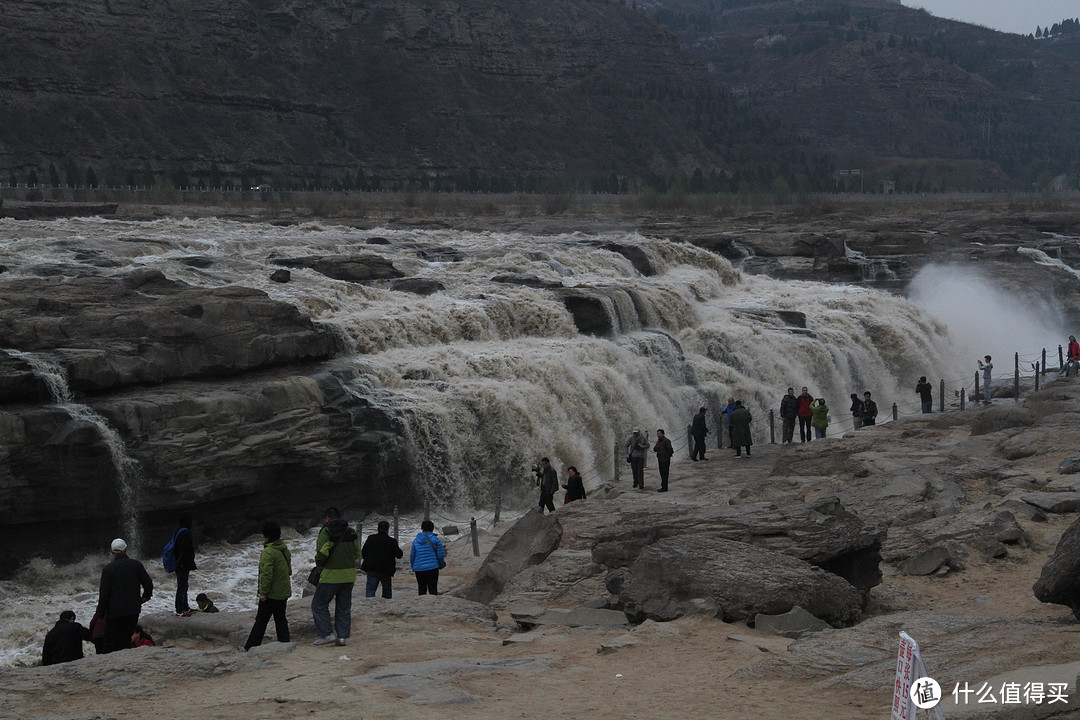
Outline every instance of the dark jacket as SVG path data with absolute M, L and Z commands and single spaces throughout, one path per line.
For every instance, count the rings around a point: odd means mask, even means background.
M 673 456 L 674 452 L 670 439 L 665 436 L 665 437 L 658 439 L 654 447 L 654 451 L 659 462 L 669 462 Z
M 183 528 L 179 530 L 174 546 L 177 560 L 177 570 L 181 571 L 185 570 L 190 571 L 196 570 L 195 557 L 195 552 L 192 534 L 190 528 Z
M 752 446 L 752 437 L 750 427 L 752 420 L 751 414 L 745 406 L 737 406 L 732 413 L 733 429 L 732 438 L 734 447 Z
M 706 436 L 709 432 L 706 423 L 705 414 L 699 413 L 693 417 L 691 431 L 691 435 L 695 437 L 702 438 Z
M 42 665 L 50 665 L 73 661 L 84 657 L 82 643 L 91 641 L 90 631 L 79 623 L 74 621 L 61 620 L 57 622 L 47 634 L 44 641 L 42 652 Z
M 141 562 L 120 553 L 102 571 L 99 589 L 99 599 L 96 612 L 105 617 L 127 617 L 139 615 L 142 603 L 152 598 L 153 583 Z
M 875 423 L 878 410 L 876 403 L 872 400 L 862 402 L 862 417 L 865 424 Z
M 861 418 L 863 413 L 863 402 L 857 399 L 853 399 L 851 403 L 850 410 L 852 416 L 857 418 Z
M 932 402 L 932 386 L 927 382 L 917 383 L 915 390 L 920 396 L 921 402 L 926 403 Z
M 797 416 L 798 402 L 798 397 L 789 394 L 785 394 L 781 401 L 779 413 L 782 419 L 795 419 Z
M 586 499 L 586 493 L 581 475 L 568 476 L 567 483 L 564 487 L 567 491 L 565 501 L 568 502 Z
M 361 553 L 363 560 L 361 566 L 361 571 L 379 573 L 392 576 L 396 571 L 396 558 L 403 558 L 403 552 L 395 540 L 388 534 L 379 532 L 368 536 L 363 546 Z
M 553 466 L 549 465 L 543 472 L 541 482 L 541 492 L 546 495 L 554 495 L 559 488 L 557 473 Z

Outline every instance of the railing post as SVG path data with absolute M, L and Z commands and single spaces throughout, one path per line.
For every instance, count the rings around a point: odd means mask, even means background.
M 1014 401 L 1019 403 L 1020 395 L 1020 378 L 1019 355 L 1017 351 L 1014 355 Z
M 1037 393 L 1040 387 L 1040 364 L 1036 362 L 1035 373 L 1035 386 L 1034 388 Z
M 502 497 L 501 494 L 496 497 L 496 501 L 494 513 L 494 517 L 493 524 L 497 524 L 500 520 L 501 506 Z
M 1041 365 L 1042 373 L 1045 377 L 1046 371 L 1046 350 L 1044 347 L 1042 350 Z
M 479 557 L 480 552 L 479 547 L 477 524 L 475 517 L 472 517 L 470 523 L 470 529 L 473 553 L 475 557 Z
M 898 408 L 896 403 L 894 402 L 892 405 L 892 417 L 893 421 L 897 421 L 898 419 Z
M 618 485 L 620 473 L 620 464 L 621 456 L 619 443 L 615 442 L 613 446 L 613 483 Z
M 770 444 L 775 444 L 775 421 L 774 410 L 770 407 L 769 414 L 770 442 Z
M 425 497 L 424 514 L 424 521 L 430 521 L 430 499 Z
M 1059 344 L 1058 348 L 1059 364 L 1059 371 L 1064 370 L 1064 358 L 1062 346 Z
M 980 382 L 979 373 L 977 370 L 975 374 L 975 378 L 974 393 L 972 399 L 973 402 L 978 402 L 981 397 L 980 390 Z
M 945 382 L 943 378 L 940 382 L 939 399 L 939 412 L 945 412 Z
M 393 513 L 393 521 L 394 537 L 396 543 L 399 537 L 399 511 L 397 506 L 394 506 Z
M 686 435 L 688 446 L 688 454 L 691 460 L 695 459 L 694 458 L 693 453 L 693 444 L 692 429 L 692 425 L 688 425 Z
M 965 409 L 966 393 L 966 388 L 961 388 L 960 393 L 960 410 L 962 413 Z

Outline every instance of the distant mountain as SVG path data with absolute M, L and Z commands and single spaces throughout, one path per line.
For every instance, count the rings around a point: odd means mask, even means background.
M 290 186 L 383 189 L 536 190 L 573 182 L 578 188 L 605 191 L 681 187 L 691 190 L 851 187 L 928 190 L 1029 188 L 1064 174 L 1079 176 L 1080 34 L 1062 32 L 1039 40 L 943 20 L 886 0 L 463 0 L 93 0 L 6 0 L 0 4 L 0 182 Z
M 1047 185 L 1064 173 L 1074 189 L 1080 169 L 1080 36 L 1075 22 L 1054 24 L 1055 35 L 1040 40 L 944 19 L 885 0 L 654 0 L 643 10 L 677 35 L 686 52 L 707 63 L 714 77 L 752 112 L 784 121 L 833 159 L 838 170 L 863 170 L 863 175 L 837 175 L 836 182 L 881 187 L 889 179 L 901 190 L 1022 189 Z
M 471 190 L 533 190 L 568 180 L 596 190 L 624 190 L 646 181 L 663 188 L 675 177 L 736 187 L 743 176 L 766 185 L 780 172 L 828 177 L 825 161 L 806 158 L 796 138 L 751 116 L 710 78 L 704 66 L 681 51 L 673 37 L 644 14 L 622 5 L 585 0 L 423 1 L 365 0 L 5 0 L 0 10 L 0 181 L 83 182 L 195 185 L 256 184 L 390 188 L 407 186 Z

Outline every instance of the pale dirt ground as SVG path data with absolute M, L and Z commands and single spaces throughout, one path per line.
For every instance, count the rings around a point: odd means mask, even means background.
M 508 718 L 760 718 L 782 720 L 857 720 L 889 717 L 891 686 L 873 693 L 830 682 L 828 672 L 794 673 L 786 679 L 746 680 L 736 672 L 783 654 L 790 641 L 734 624 L 698 616 L 632 630 L 639 644 L 608 654 L 597 653 L 602 642 L 625 634 L 625 629 L 574 629 L 546 626 L 531 630 L 532 641 L 503 646 L 507 632 L 460 622 L 434 623 L 405 618 L 365 616 L 355 618 L 349 647 L 312 647 L 310 634 L 294 633 L 297 649 L 272 657 L 260 667 L 214 677 L 164 684 L 142 698 L 116 698 L 88 687 L 32 688 L 36 716 L 88 708 L 102 717 L 159 719 L 412 718 L 435 716 L 492 720 Z M 1071 661 L 1079 630 L 1066 607 L 1039 604 L 1030 590 L 1059 535 L 1076 517 L 1051 515 L 1045 524 L 1019 519 L 1029 535 L 1029 546 L 1011 549 L 1007 559 L 988 561 L 971 560 L 965 570 L 942 577 L 907 577 L 886 566 L 883 589 L 903 591 L 917 610 L 1046 621 L 1051 630 L 1045 653 L 1047 663 Z M 415 662 L 448 657 L 502 659 L 545 658 L 551 669 L 530 674 L 508 670 L 455 677 L 448 682 L 478 697 L 474 702 L 434 706 L 410 702 L 410 693 L 349 680 L 395 662 Z M 675 465 L 668 495 L 640 494 L 643 502 L 695 503 L 716 492 L 730 492 L 753 478 L 762 479 L 782 453 L 800 450 L 766 445 L 756 447 L 754 460 L 735 460 L 716 450 L 705 463 Z M 470 557 L 451 566 L 440 585 L 445 592 L 470 577 L 480 562 Z M 1061 457 L 1048 455 L 1014 465 L 1037 475 L 1053 472 Z M 413 593 L 412 577 L 406 572 L 396 578 L 396 595 Z M 885 438 L 901 431 L 885 425 L 876 430 Z M 933 650 L 924 646 L 929 666 L 933 667 Z M 941 431 L 961 435 L 969 431 L 964 428 Z M 499 619 L 510 624 L 504 610 Z

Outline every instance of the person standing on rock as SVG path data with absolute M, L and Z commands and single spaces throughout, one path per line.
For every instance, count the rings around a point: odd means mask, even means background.
M 812 406 L 814 399 L 809 393 L 807 387 L 803 387 L 801 393 L 797 399 L 798 405 L 796 413 L 799 421 L 801 442 L 810 442 L 812 439 L 812 427 L 811 422 L 813 413 Z
M 706 424 L 706 415 L 707 409 L 701 406 L 697 415 L 694 416 L 691 427 L 691 436 L 694 442 L 691 457 L 691 461 L 705 460 L 705 441 L 706 437 L 710 432 Z
M 413 541 L 410 554 L 410 565 L 416 577 L 418 588 L 418 595 L 438 595 L 439 570 L 445 566 L 446 549 L 439 537 L 435 534 L 433 522 L 429 520 L 424 520 L 421 525 L 421 531 Z
M 828 414 L 829 408 L 824 398 L 818 398 L 815 402 L 812 409 L 813 413 L 811 424 L 814 430 L 817 439 L 824 439 L 826 436 L 826 432 L 829 422 Z
M 932 413 L 932 407 L 933 403 L 932 394 L 932 387 L 927 381 L 926 376 L 921 376 L 915 388 L 915 392 L 920 395 L 922 414 L 928 414 Z
M 984 357 L 985 361 L 978 361 L 978 365 L 983 374 L 983 395 L 985 404 L 991 404 L 991 389 L 990 391 L 993 367 L 990 354 Z
M 751 456 L 752 437 L 750 428 L 752 420 L 751 414 L 747 408 L 743 406 L 742 401 L 740 400 L 735 403 L 736 406 L 732 413 L 732 419 L 734 424 L 733 439 L 733 445 L 736 451 L 735 457 L 741 457 L 741 450 L 745 447 L 747 457 Z
M 59 619 L 54 626 L 46 635 L 42 650 L 42 665 L 45 666 L 78 660 L 84 658 L 83 641 L 91 642 L 91 635 L 89 630 L 76 621 L 76 614 L 70 610 L 65 610 L 60 614 Z
M 731 413 L 735 407 L 735 399 L 732 397 L 728 399 L 727 404 L 721 413 L 725 416 L 724 426 L 725 424 L 727 428 L 729 437 L 729 447 L 732 447 L 734 443 L 732 438 L 733 432 L 733 425 L 731 421 Z
M 646 436 L 641 433 L 640 428 L 635 427 L 632 434 L 626 441 L 624 447 L 631 465 L 633 481 L 633 487 L 644 489 L 644 469 L 647 451 L 650 445 Z
M 853 429 L 858 430 L 862 425 L 863 402 L 856 393 L 852 393 L 850 396 L 851 403 L 850 410 L 853 420 Z
M 579 500 L 585 500 L 587 497 L 582 477 L 578 470 L 574 465 L 567 468 L 567 480 L 566 484 L 562 486 L 566 491 L 564 499 L 564 504 Z
M 278 642 L 290 642 L 290 633 L 286 613 L 287 601 L 291 595 L 291 554 L 281 537 L 281 528 L 279 523 L 273 520 L 265 520 L 261 528 L 263 547 L 259 560 L 258 573 L 258 607 L 254 624 L 244 646 L 245 651 L 261 644 L 271 615 L 275 622 L 276 635 Z
M 378 523 L 377 533 L 368 536 L 361 551 L 362 561 L 361 568 L 367 575 L 365 597 L 374 598 L 380 583 L 382 586 L 382 598 L 392 599 L 392 577 L 396 571 L 396 559 L 403 558 L 403 552 L 394 538 L 389 535 L 390 522 L 383 520 Z
M 878 412 L 877 404 L 871 399 L 871 393 L 865 390 L 862 405 L 862 426 L 872 426 L 876 424 L 876 419 Z
M 188 593 L 190 573 L 196 569 L 194 544 L 192 534 L 192 516 L 190 512 L 181 512 L 178 517 L 177 528 L 174 534 L 174 550 L 177 561 L 175 572 L 177 584 L 175 602 L 175 611 L 178 615 L 186 617 L 191 615 L 193 611 L 188 602 Z
M 657 440 L 653 450 L 656 455 L 661 481 L 661 485 L 657 492 L 667 492 L 668 490 L 670 463 L 674 453 L 673 447 L 670 441 L 667 437 L 663 429 L 657 429 Z
M 789 387 L 786 394 L 781 400 L 779 412 L 782 422 L 782 445 L 787 445 L 792 443 L 794 430 L 796 422 L 799 402 L 795 395 L 793 387 Z
M 312 598 L 311 606 L 317 637 L 313 644 L 345 646 L 351 634 L 351 612 L 352 594 L 357 575 L 356 562 L 361 553 L 359 539 L 356 533 L 344 519 L 336 518 L 326 525 L 328 541 L 317 549 L 315 564 L 322 568 L 317 586 Z M 330 599 L 334 600 L 335 611 L 332 629 L 329 608 Z
M 137 626 L 142 604 L 150 600 L 153 592 L 153 583 L 142 563 L 127 556 L 127 543 L 120 537 L 111 542 L 112 559 L 102 571 L 99 589 L 99 596 L 96 612 L 105 619 L 105 632 L 103 640 L 103 652 L 110 653 L 130 647 L 130 637 Z
M 555 494 L 559 488 L 559 484 L 556 470 L 550 464 L 549 458 L 545 457 L 541 459 L 541 475 L 539 480 L 540 484 L 539 512 L 543 515 L 545 508 L 550 512 L 556 511 L 553 500 Z

